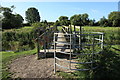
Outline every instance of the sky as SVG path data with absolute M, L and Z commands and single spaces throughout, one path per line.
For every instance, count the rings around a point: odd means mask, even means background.
M 0 5 L 4 7 L 9 7 L 13 5 L 17 8 L 14 9 L 14 13 L 17 13 L 23 16 L 24 20 L 25 18 L 25 11 L 27 11 L 27 9 L 31 7 L 36 7 L 34 8 L 38 9 L 41 19 L 41 21 L 44 20 L 46 20 L 50 22 L 54 22 L 61 16 L 68 16 L 69 18 L 75 14 L 82 14 L 86 13 L 88 14 L 90 19 L 95 19 L 97 21 L 104 16 L 107 18 L 108 18 L 108 14 L 110 14 L 110 12 L 117 11 L 118 11 L 118 2 L 2 2 Z

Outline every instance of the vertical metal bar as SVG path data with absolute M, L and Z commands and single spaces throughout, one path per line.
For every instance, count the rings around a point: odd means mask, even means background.
M 71 35 L 73 34 L 70 34 L 70 60 L 69 69 L 71 69 L 71 44 L 72 46 L 71 39 Z
M 70 23 L 70 32 L 72 35 L 72 27 Z
M 104 38 L 102 33 L 102 40 L 101 49 L 103 50 Z
M 74 32 L 76 32 L 75 29 L 75 24 L 74 27 Z
M 56 72 L 56 44 L 55 37 L 56 39 L 55 35 L 56 36 L 54 33 L 54 75 Z
M 95 45 L 94 41 L 95 43 L 95 38 L 93 34 L 93 38 L 92 51 L 92 56 L 91 54 L 92 58 L 92 59 L 91 63 L 92 61 L 91 66 L 91 73 L 90 77 L 91 79 L 93 75 L 93 71 L 94 65 L 93 67 L 94 55 L 94 49 Z
M 94 45 L 95 39 L 93 34 L 93 39 L 92 50 L 92 59 L 91 63 L 92 61 L 91 68 L 93 68 L 93 63 L 94 55 L 94 51 L 95 43 Z

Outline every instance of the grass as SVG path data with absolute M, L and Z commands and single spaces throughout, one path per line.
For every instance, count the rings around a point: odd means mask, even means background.
M 7 64 L 8 66 L 12 60 L 17 58 L 23 56 L 34 54 L 35 54 L 37 50 L 35 49 L 32 50 L 20 52 L 12 52 L 14 51 L 8 52 L 0 52 L 1 55 L 2 53 L 2 78 L 5 79 L 10 77 L 11 75 L 11 74 L 8 70 Z
M 83 27 L 85 31 L 92 32 L 103 32 L 104 34 L 104 43 L 107 44 L 120 44 L 120 27 L 93 27 L 89 26 L 85 26 Z
M 120 27 L 106 27 L 94 26 L 95 27 L 91 26 L 83 26 L 84 30 L 87 31 L 93 31 L 97 32 L 95 31 L 100 32 L 109 33 L 114 32 L 118 32 L 120 29 Z
M 26 26 L 18 29 L 12 29 L 4 30 L 4 32 L 8 31 L 12 31 L 23 32 L 25 31 L 26 33 L 26 31 L 29 32 L 34 28 L 30 26 Z
M 99 66 L 94 72 L 93 76 L 91 78 L 90 75 L 91 75 L 90 72 L 78 71 L 73 72 L 69 73 L 67 73 L 60 71 L 62 72 L 57 72 L 58 75 L 64 77 L 62 78 L 67 78 L 68 80 L 71 79 L 76 78 L 74 79 L 78 78 L 76 79 L 84 79 L 82 80 L 86 79 L 90 80 L 88 79 L 95 80 L 120 80 L 120 75 L 119 77 L 120 73 L 119 74 L 120 70 L 120 67 L 119 69 L 120 63 L 120 45 L 113 45 L 111 46 L 106 46 L 104 50 L 102 55 L 100 57 L 99 62 Z
M 102 55 L 100 55 L 99 64 L 99 68 L 97 68 L 92 77 L 93 79 L 98 80 L 103 80 L 101 79 L 108 80 L 120 80 L 120 67 L 119 69 L 120 63 L 120 27 L 107 27 L 93 26 L 95 27 L 91 26 L 84 26 L 83 25 L 84 31 L 89 32 L 101 32 L 105 33 L 104 38 L 104 42 L 107 44 L 116 44 L 114 45 L 110 45 L 109 47 L 109 45 L 105 47 Z M 62 72 L 58 72 L 58 75 L 63 77 L 64 78 L 70 79 L 75 78 L 83 79 L 84 78 L 89 78 L 90 76 L 89 77 L 90 73 L 90 71 L 88 75 L 88 73 L 85 73 L 81 71 L 74 71 L 76 72 L 68 73 Z M 77 31 L 80 29 L 76 29 Z M 73 31 L 73 26 L 72 29 Z
M 99 73 L 96 73 L 96 76 L 101 77 L 105 76 L 103 75 L 102 74 L 103 72 L 104 74 L 104 72 L 108 74 L 109 72 L 108 71 L 111 70 L 115 70 L 115 71 L 111 72 L 110 75 L 111 77 L 113 74 L 113 78 L 116 75 L 118 77 L 120 70 L 119 68 L 120 64 L 117 63 L 117 61 L 120 61 L 120 45 L 112 45 L 112 48 L 111 46 L 110 51 L 106 51 L 107 55 L 103 55 L 106 57 L 102 59 L 105 60 L 101 62 L 104 62 L 105 67 L 104 68 L 102 71 L 98 70 Z M 19 52 L 12 52 L 14 51 L 8 52 L 0 52 L 1 55 L 2 53 L 2 67 L 3 65 L 2 70 L 2 78 L 7 78 L 11 76 L 11 74 L 8 70 L 7 64 L 8 66 L 11 61 L 12 60 L 17 58 L 21 56 L 30 55 L 36 53 L 37 50 L 35 48 L 34 50 Z M 115 38 L 119 36 L 118 32 L 120 31 L 120 27 L 100 27 L 84 26 L 84 30 L 86 31 L 97 32 L 103 32 L 107 35 L 105 35 L 105 40 L 109 42 L 114 42 L 116 39 L 119 40 L 119 38 Z M 68 74 L 64 72 L 58 72 L 58 75 L 63 76 L 63 78 L 81 78 L 85 76 L 85 75 L 80 72 L 76 72 L 71 74 Z M 28 31 L 28 32 L 34 28 L 32 27 L 31 27 L 27 26 L 29 27 L 24 27 L 16 30 L 20 31 Z M 61 30 L 61 27 L 58 27 L 58 30 Z M 108 66 L 111 65 L 112 65 L 112 67 Z M 109 75 L 106 76 L 109 77 Z M 117 69 L 118 69 L 118 71 L 116 70 Z M 116 71 L 117 71 L 118 72 L 114 72 Z M 117 54 L 117 58 L 116 56 Z M 106 69 L 105 71 L 104 69 L 105 69 Z M 99 74 L 100 72 L 101 74 Z M 107 71 L 106 70 L 109 70 Z M 79 74 L 81 75 L 78 75 Z
M 104 34 L 104 44 L 120 44 L 120 27 L 107 27 L 93 26 L 81 26 L 83 27 L 83 31 L 88 32 L 103 32 Z M 78 27 L 76 30 L 77 31 L 79 31 Z M 72 30 L 74 30 L 74 27 L 72 27 Z

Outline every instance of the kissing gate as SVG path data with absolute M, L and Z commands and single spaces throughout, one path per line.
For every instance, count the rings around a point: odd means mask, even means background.
M 62 29 L 63 32 L 61 33 L 62 32 L 56 33 L 54 33 L 54 73 L 56 72 L 57 68 L 57 67 L 71 70 L 76 70 L 83 71 L 92 70 L 98 67 L 99 64 L 97 64 L 99 57 L 98 57 L 101 52 L 102 54 L 103 46 L 103 33 L 99 32 L 88 32 L 82 31 L 81 27 L 80 26 L 80 31 L 77 32 L 74 26 L 74 32 L 72 32 L 72 28 L 64 27 Z M 58 54 L 58 45 L 60 45 L 64 46 L 63 50 L 60 50 Z M 60 54 L 68 55 L 68 57 L 60 56 L 57 55 Z M 62 65 L 61 62 L 65 63 L 66 64 L 68 65 L 66 66 Z

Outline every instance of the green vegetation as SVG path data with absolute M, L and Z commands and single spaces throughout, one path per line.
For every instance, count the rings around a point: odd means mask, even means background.
M 92 71 L 91 70 L 89 71 L 77 71 L 69 73 L 61 72 L 56 73 L 59 74 L 57 75 L 64 77 L 62 78 L 71 79 L 83 79 L 87 80 L 86 79 L 90 80 L 88 79 L 94 80 L 92 79 L 99 80 L 103 79 L 108 80 L 113 80 L 120 79 L 119 74 L 120 76 L 120 67 L 119 69 L 120 63 L 119 64 L 120 58 L 120 45 L 114 45 L 112 46 L 105 46 L 104 49 L 103 53 L 99 55 L 99 57 L 98 61 L 99 67 L 96 69 Z M 85 69 L 85 66 L 80 66 L 80 68 L 84 67 Z
M 83 29 L 84 27 L 84 31 L 91 32 L 103 32 L 104 34 L 104 44 L 120 44 L 120 27 L 103 27 L 93 26 L 95 27 L 89 26 L 84 26 Z
M 120 35 L 120 30 L 119 32 L 120 28 L 118 27 L 103 27 L 93 26 L 95 27 L 91 26 L 84 26 L 83 28 L 85 29 L 82 31 L 91 32 L 103 32 L 105 33 L 104 37 L 105 41 L 104 41 L 105 43 L 103 44 L 108 44 L 104 46 L 104 50 L 103 50 L 102 54 L 97 55 L 98 59 L 97 60 L 98 63 L 93 65 L 98 65 L 100 66 L 96 69 L 92 71 L 93 70 L 87 71 L 77 71 L 69 73 L 63 72 L 59 72 L 57 73 L 58 75 L 64 77 L 62 78 L 72 79 L 76 79 L 74 78 L 81 79 L 89 79 L 94 80 L 92 79 L 98 80 L 105 79 L 109 80 L 107 79 L 111 80 L 120 79 L 119 75 L 120 75 L 119 71 L 120 71 L 119 67 L 120 65 L 119 60 L 120 62 L 120 41 L 119 43 L 120 38 L 119 33 Z M 84 68 L 88 68 L 91 66 L 89 65 L 81 65 L 81 64 L 76 67 L 81 69 Z M 84 57 L 84 59 L 81 55 L 80 57 L 82 57 L 82 58 L 83 59 L 79 59 L 81 63 L 82 60 L 85 61 L 89 61 L 90 57 L 88 56 L 89 57 Z M 95 47 L 96 51 L 99 51 L 99 48 L 96 49 Z M 115 45 L 109 45 L 111 44 L 117 44 Z M 83 51 L 87 53 L 87 50 Z M 59 29 L 61 29 L 60 26 Z M 88 54 L 90 51 L 89 49 L 89 51 Z M 77 30 L 79 30 L 78 28 Z
M 29 8 L 28 8 L 26 12 L 26 19 L 28 23 L 32 23 L 39 22 L 40 21 L 40 17 L 39 13 L 37 9 L 33 7 Z
M 70 23 L 70 21 L 69 21 L 67 16 L 60 16 L 59 19 L 60 25 L 63 25 L 68 26 Z
M 16 7 L 12 6 L 10 8 L 6 7 L 0 7 L 0 13 L 3 13 L 4 18 L 2 20 L 2 28 L 5 29 L 18 28 L 22 27 L 23 20 L 24 20 L 22 16 L 19 14 L 14 14 L 12 13 L 14 8 Z M 0 20 L 1 20 L 1 19 L 0 18 Z
M 32 30 L 33 29 L 29 27 L 25 27 L 25 28 L 18 29 L 4 30 L 2 33 L 2 50 L 8 50 L 19 51 L 30 50 L 35 48 L 35 41 L 33 40 L 34 36 L 32 33 L 33 33 Z
M 1 55 L 2 53 L 2 76 L 3 80 L 11 77 L 11 74 L 8 70 L 7 64 L 8 66 L 12 60 L 22 56 L 30 55 L 33 54 L 34 54 L 38 51 L 35 49 L 32 50 L 20 52 L 12 52 L 14 51 L 8 52 L 3 52 L 5 51 L 1 52 L 0 53 Z M 37 58 L 36 57 L 36 59 L 37 59 Z
M 100 66 L 94 71 L 84 72 L 78 71 L 71 73 L 68 74 L 63 72 L 60 72 L 59 75 L 61 75 L 65 78 L 83 78 L 88 79 L 86 78 L 96 79 L 98 80 L 102 78 L 111 79 L 118 79 L 120 74 L 120 67 L 119 69 L 120 63 L 119 65 L 120 59 L 120 16 L 120 12 L 112 12 L 108 15 L 108 19 L 104 17 L 102 18 L 97 22 L 94 20 L 89 19 L 89 15 L 87 13 L 83 14 L 76 14 L 70 17 L 70 19 L 66 16 L 60 16 L 58 21 L 57 19 L 55 23 L 53 22 L 47 22 L 47 20 L 42 20 L 44 21 L 40 22 L 40 17 L 39 13 L 37 9 L 33 7 L 32 8 L 28 8 L 26 12 L 26 19 L 28 23 L 24 24 L 23 23 L 23 19 L 21 15 L 17 14 L 13 14 L 14 6 L 9 7 L 11 8 L 5 7 L 0 7 L 1 12 L 0 13 L 2 13 L 4 17 L 0 16 L 0 21 L 2 21 L 2 28 L 4 29 L 2 33 L 2 54 L 2 62 L 3 66 L 2 71 L 3 71 L 2 76 L 3 78 L 7 78 L 11 76 L 11 73 L 8 72 L 8 68 L 7 66 L 10 62 L 12 60 L 17 58 L 21 56 L 30 55 L 36 53 L 37 50 L 35 49 L 36 45 L 35 46 L 37 36 L 37 32 L 39 36 L 40 35 L 44 32 L 45 32 L 46 28 L 48 31 L 50 27 L 57 26 L 58 30 L 62 31 L 62 27 L 59 26 L 64 26 L 73 25 L 74 27 L 77 26 L 84 26 L 84 31 L 89 32 L 103 32 L 104 34 L 104 44 L 106 44 L 110 46 L 105 47 L 103 51 L 103 54 L 99 55 L 100 58 L 98 60 Z M 53 34 L 51 33 L 46 35 L 50 37 L 52 36 L 53 38 Z M 9 50 L 12 52 L 3 52 L 5 51 Z M 80 68 L 86 66 L 79 66 Z M 23 25 L 27 25 L 25 26 L 23 28 Z M 109 27 L 112 26 L 114 27 Z M 52 41 L 51 39 L 50 42 Z
M 112 26 L 119 27 L 120 25 L 120 12 L 111 12 L 108 16 L 108 21 L 110 26 Z

